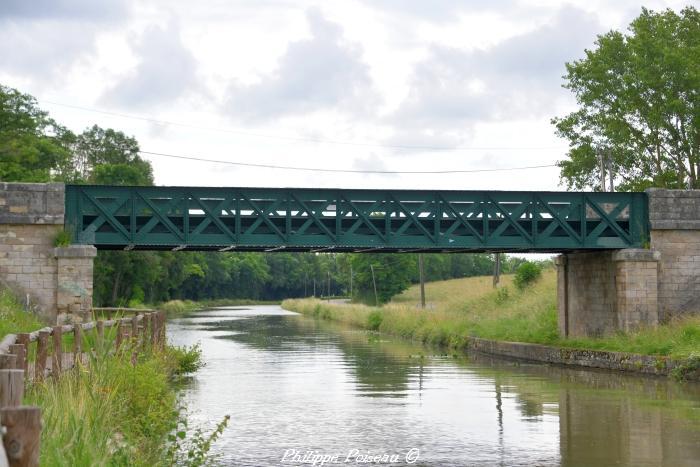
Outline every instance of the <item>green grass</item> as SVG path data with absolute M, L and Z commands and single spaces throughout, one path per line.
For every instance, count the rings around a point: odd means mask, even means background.
M 427 310 L 421 310 L 418 305 L 420 300 L 419 290 L 416 285 L 395 298 L 388 304 L 378 308 L 355 304 L 331 304 L 314 299 L 287 300 L 282 303 L 283 308 L 321 318 L 344 322 L 367 329 L 380 331 L 424 343 L 459 348 L 463 348 L 470 336 L 506 341 L 536 343 L 566 347 L 628 352 L 682 358 L 700 354 L 700 317 L 689 317 L 654 328 L 642 329 L 633 333 L 622 333 L 597 339 L 564 339 L 559 336 L 557 325 L 556 298 L 556 275 L 553 270 L 544 271 L 540 279 L 523 290 L 513 287 L 512 276 L 503 276 L 499 290 L 492 289 L 491 277 L 476 277 L 436 282 L 426 284 Z
M 24 311 L 23 307 L 12 293 L 6 289 L 0 287 L 0 339 L 8 334 L 23 332 L 31 332 L 46 326 L 33 313 Z

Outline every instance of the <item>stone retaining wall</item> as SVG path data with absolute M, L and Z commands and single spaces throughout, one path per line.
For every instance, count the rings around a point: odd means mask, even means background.
M 675 361 L 667 357 L 641 355 L 628 353 L 593 350 L 573 349 L 536 344 L 499 341 L 470 337 L 468 341 L 468 350 L 504 357 L 554 364 L 622 371 L 627 371 L 660 376 L 668 376 L 677 365 Z

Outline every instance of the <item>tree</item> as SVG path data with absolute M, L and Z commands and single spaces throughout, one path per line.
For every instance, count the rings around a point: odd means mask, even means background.
M 374 287 L 376 283 L 377 300 L 380 304 L 388 302 L 393 296 L 402 292 L 408 288 L 417 270 L 416 255 L 368 254 L 352 254 L 351 261 L 354 273 L 354 283 L 357 291 L 357 296 L 362 300 L 371 304 L 375 304 Z
M 655 12 L 646 9 L 631 23 L 628 34 L 612 31 L 598 37 L 594 50 L 586 50 L 584 59 L 567 63 L 566 86 L 575 96 L 579 109 L 563 117 L 553 119 L 557 134 L 569 140 L 570 148 L 567 159 L 558 162 L 562 179 L 570 189 L 599 188 L 602 170 L 598 169 L 602 161 L 618 183 L 618 190 L 639 190 L 652 186 L 675 188 L 699 187 L 700 159 L 700 11 L 688 6 L 678 14 L 671 10 Z
M 70 131 L 59 125 L 44 111 L 38 108 L 36 100 L 31 96 L 0 84 L 0 180 L 4 181 L 43 182 L 64 180 L 72 176 L 71 155 L 67 147 L 76 138 Z
M 139 155 L 139 144 L 135 138 L 127 136 L 122 132 L 111 129 L 104 129 L 95 125 L 86 130 L 78 136 L 73 147 L 75 168 L 81 179 L 89 183 L 98 184 L 125 185 L 153 185 L 154 181 L 152 167 L 149 161 L 142 159 Z

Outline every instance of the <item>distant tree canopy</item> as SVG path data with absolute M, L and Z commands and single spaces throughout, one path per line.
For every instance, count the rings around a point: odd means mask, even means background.
M 357 254 L 185 252 L 100 251 L 94 264 L 94 301 L 96 305 L 117 305 L 161 302 L 174 298 L 189 299 L 242 298 L 275 300 L 290 297 L 344 295 L 349 294 L 351 280 L 355 297 L 374 304 L 374 285 L 376 281 L 378 300 L 383 303 L 418 280 L 417 255 Z M 42 111 L 33 97 L 0 85 L 0 181 L 57 182 L 126 185 L 154 185 L 151 163 L 139 157 L 139 146 L 136 139 L 116 130 L 93 126 L 76 135 L 51 119 L 46 112 Z M 427 281 L 488 274 L 493 270 L 493 256 L 484 254 L 425 254 L 425 268 Z M 510 257 L 503 266 L 503 272 L 513 271 L 521 260 Z
M 569 114 L 552 120 L 558 135 L 568 140 L 570 145 L 568 158 L 559 162 L 562 180 L 572 189 L 598 188 L 600 184 L 599 162 L 602 155 L 613 174 L 619 190 L 641 190 L 651 186 L 674 188 L 700 188 L 700 29 L 700 13 L 693 7 L 686 7 L 679 14 L 671 10 L 656 12 L 645 9 L 630 25 L 628 34 L 612 31 L 598 37 L 595 48 L 587 51 L 584 59 L 567 64 L 566 87 L 574 93 L 579 109 Z

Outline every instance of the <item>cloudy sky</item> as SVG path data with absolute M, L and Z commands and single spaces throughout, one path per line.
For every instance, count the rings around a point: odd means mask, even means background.
M 56 119 L 77 132 L 93 124 L 119 129 L 138 138 L 143 151 L 241 163 L 332 169 L 398 171 L 488 170 L 550 165 L 565 155 L 566 143 L 555 138 L 549 119 L 575 108 L 571 95 L 561 87 L 565 62 L 581 58 L 599 33 L 625 28 L 644 6 L 653 9 L 680 8 L 690 1 L 572 0 L 348 0 L 338 1 L 252 0 L 99 0 L 1 0 L 0 5 L 0 82 L 36 96 Z M 306 172 L 198 162 L 144 154 L 154 165 L 157 184 L 181 185 L 534 190 L 561 190 L 556 168 L 448 174 L 379 174 Z

